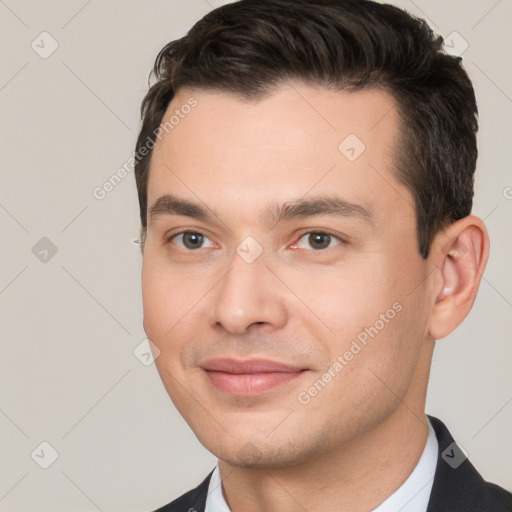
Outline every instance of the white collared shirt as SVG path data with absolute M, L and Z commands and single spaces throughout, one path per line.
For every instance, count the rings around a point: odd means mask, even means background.
M 427 417 L 428 435 L 424 450 L 415 468 L 403 484 L 390 496 L 371 512 L 426 512 L 432 488 L 437 463 L 438 451 L 438 442 L 432 426 Z M 215 468 L 209 483 L 205 512 L 231 512 L 223 496 L 219 469 L 217 464 Z

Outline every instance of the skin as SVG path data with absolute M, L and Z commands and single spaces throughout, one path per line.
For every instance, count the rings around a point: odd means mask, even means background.
M 406 480 L 421 456 L 426 440 L 425 398 L 434 340 L 445 336 L 459 324 L 471 309 L 487 258 L 489 241 L 483 223 L 473 215 L 454 223 L 437 235 L 427 261 L 418 252 L 413 197 L 394 177 L 393 154 L 401 124 L 391 95 L 375 90 L 346 93 L 297 83 L 282 85 L 258 101 L 245 101 L 229 93 L 181 89 L 168 107 L 164 120 L 193 96 L 198 105 L 155 146 L 148 185 L 149 209 L 165 193 L 200 204 L 214 215 L 210 220 L 161 213 L 148 220 L 142 275 L 145 332 L 161 352 L 155 363 L 169 396 L 203 445 L 218 457 L 225 499 L 233 512 L 272 511 L 370 511 L 382 502 Z M 231 396 L 213 387 L 200 366 L 208 357 L 263 358 L 307 368 L 297 379 L 252 397 Z M 368 210 L 372 221 L 358 216 L 317 215 L 268 223 L 264 217 L 270 204 L 333 195 Z M 397 302 L 402 308 L 306 405 L 298 400 L 351 345 L 354 339 Z M 352 162 L 337 147 L 350 134 L 355 134 L 367 148 Z M 247 263 L 235 250 L 250 235 L 263 250 L 253 263 Z M 191 249 L 180 232 L 202 233 L 204 245 Z M 310 233 L 330 232 L 325 250 L 311 243 Z

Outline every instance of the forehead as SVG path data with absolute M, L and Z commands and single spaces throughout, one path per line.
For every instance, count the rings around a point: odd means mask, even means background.
M 162 123 L 174 117 L 172 126 L 157 143 L 152 157 L 148 187 L 148 205 L 152 204 L 162 193 L 170 193 L 233 210 L 260 206 L 267 198 L 287 200 L 309 193 L 338 192 L 350 200 L 373 202 L 396 202 L 397 196 L 408 196 L 408 191 L 394 178 L 393 157 L 399 133 L 399 118 L 394 99 L 387 93 L 374 89 L 355 92 L 337 91 L 300 84 L 286 84 L 257 101 L 248 101 L 229 93 L 187 89 L 180 90 L 169 106 Z

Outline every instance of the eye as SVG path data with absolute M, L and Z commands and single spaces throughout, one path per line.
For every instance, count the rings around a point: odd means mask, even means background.
M 169 242 L 173 242 L 182 249 L 189 250 L 195 250 L 200 249 L 205 247 L 204 243 L 208 243 L 210 244 L 205 246 L 209 247 L 213 246 L 213 242 L 207 237 L 197 232 L 187 231 L 173 235 L 171 238 L 170 236 Z
M 301 236 L 297 242 L 293 247 L 304 249 L 312 249 L 318 251 L 327 249 L 344 242 L 341 239 L 331 234 L 323 232 L 309 232 Z

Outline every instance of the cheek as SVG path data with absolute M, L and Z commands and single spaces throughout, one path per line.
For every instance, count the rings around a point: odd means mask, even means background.
M 339 356 L 343 356 L 343 377 L 337 381 L 344 381 L 343 387 L 349 382 L 363 387 L 352 395 L 356 399 L 362 395 L 364 389 L 383 386 L 372 372 L 383 377 L 386 381 L 395 382 L 399 388 L 410 378 L 418 358 L 421 337 L 425 327 L 426 318 L 416 296 L 410 294 L 411 287 L 402 279 L 391 278 L 400 274 L 394 263 L 382 258 L 376 258 L 370 263 L 361 260 L 357 265 L 337 268 L 330 272 L 316 272 L 313 280 L 306 280 L 297 273 L 295 280 L 296 292 L 330 331 L 324 338 L 328 354 L 327 364 L 332 365 Z
M 162 349 L 166 338 L 171 336 L 173 327 L 179 324 L 180 319 L 184 318 L 191 307 L 192 298 L 187 294 L 184 279 L 156 259 L 145 255 L 142 271 L 142 291 L 144 322 L 144 329 L 149 338 Z
M 142 272 L 143 324 L 147 337 L 160 349 L 160 355 L 158 363 L 167 365 L 176 369 L 179 364 L 189 365 L 191 357 L 191 350 L 196 346 L 200 327 L 204 324 L 204 308 L 212 287 L 211 276 L 197 270 L 187 271 L 172 265 L 163 258 L 157 255 L 145 255 Z
M 168 304 L 171 295 L 165 293 L 165 280 L 159 279 L 155 268 L 145 258 L 142 271 L 142 288 L 143 310 L 143 317 L 144 329 L 150 340 L 159 346 L 160 340 L 165 332 L 167 324 L 169 320 L 165 311 L 172 311 L 172 304 Z
M 377 265 L 367 265 L 361 260 L 357 265 L 338 265 L 330 267 L 319 267 L 305 270 L 295 269 L 288 279 L 293 285 L 294 292 L 301 302 L 306 305 L 312 314 L 311 319 L 319 325 L 323 324 L 330 333 L 328 337 L 333 350 L 343 350 L 350 342 L 354 338 L 366 328 L 379 321 L 380 316 L 393 306 L 396 297 L 391 288 L 391 283 L 384 278 L 388 273 L 376 269 Z

